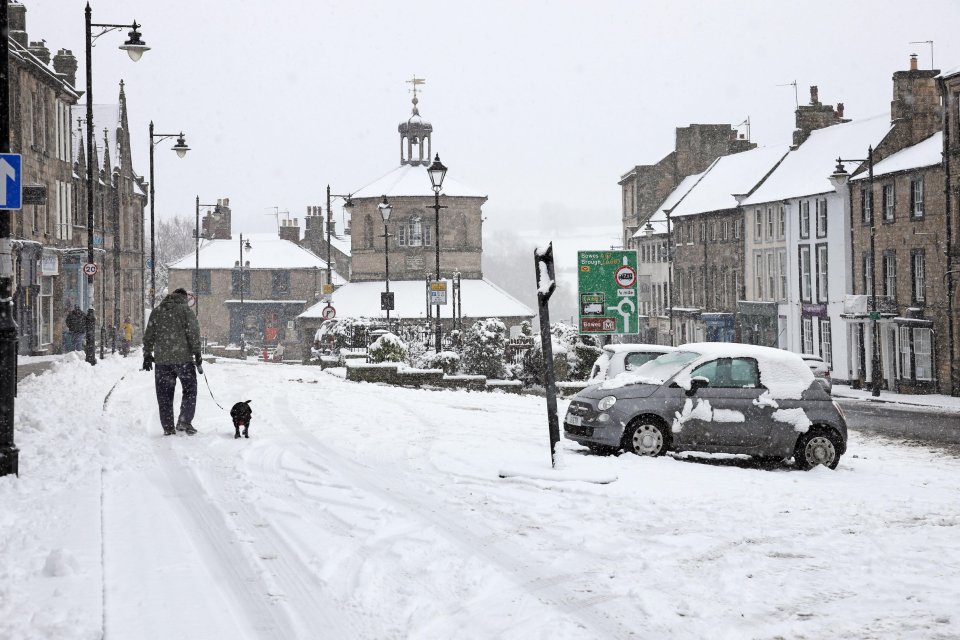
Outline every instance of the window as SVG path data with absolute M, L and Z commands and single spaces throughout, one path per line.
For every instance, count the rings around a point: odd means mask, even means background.
M 800 238 L 809 238 L 810 232 L 810 218 L 809 201 L 804 201 L 800 203 Z
M 923 303 L 925 300 L 925 254 L 923 250 L 915 250 L 912 255 L 912 298 L 915 303 Z
M 809 246 L 802 246 L 799 248 L 800 276 L 800 291 L 801 299 L 806 302 L 811 302 L 811 258 Z
M 780 300 L 785 300 L 787 295 L 787 279 L 786 256 L 786 251 L 778 251 L 779 271 L 778 269 L 779 277 L 779 287 L 777 297 Z
M 68 240 L 73 238 L 73 217 L 72 184 L 57 180 L 56 182 L 57 192 L 57 224 L 56 237 L 59 239 L 66 239 Z
M 767 232 L 767 236 L 766 236 L 768 240 L 773 240 L 775 236 L 774 213 L 772 208 L 768 207 L 766 210 Z
M 778 224 L 777 237 L 782 240 L 785 236 L 785 208 L 781 206 L 778 213 Z
M 763 269 L 763 257 L 761 253 L 757 252 L 755 255 L 754 265 L 755 275 L 755 285 L 754 300 L 763 300 L 764 298 L 763 284 L 764 280 Z
M 755 242 L 762 242 L 763 238 L 763 223 L 762 212 L 759 208 L 755 212 L 755 233 L 754 231 L 755 239 L 754 237 Z
M 38 309 L 36 316 L 36 328 L 38 343 L 40 345 L 52 344 L 53 338 L 53 276 L 42 276 L 40 279 L 40 294 L 37 299 Z
M 893 222 L 895 218 L 894 184 L 888 184 L 882 187 L 883 222 Z
M 818 301 L 824 303 L 829 302 L 828 293 L 828 246 L 825 244 L 818 244 L 816 248 L 817 257 L 817 287 Z
M 701 221 L 700 226 L 700 232 L 699 237 L 701 243 L 706 242 L 706 223 Z
M 892 298 L 896 298 L 896 257 L 894 253 L 886 253 L 883 257 L 883 295 Z
M 755 359 L 749 358 L 720 358 L 703 364 L 690 372 L 690 377 L 699 376 L 707 378 L 712 388 L 756 388 L 760 386 L 758 367 Z
M 193 291 L 198 295 L 211 293 L 211 274 L 210 270 L 201 270 L 193 272 Z
M 820 353 L 821 357 L 828 367 L 832 370 L 832 335 L 831 322 L 829 318 L 825 319 L 821 318 L 819 321 L 820 343 Z
M 286 270 L 275 270 L 271 272 L 272 276 L 272 289 L 273 295 L 281 295 L 288 294 L 290 290 L 290 273 Z
M 687 244 L 694 244 L 694 239 L 693 222 L 686 224 L 686 240 Z
M 657 357 L 662 354 L 656 353 L 628 353 L 625 357 L 625 369 L 628 371 L 632 371 L 649 361 Z
M 806 354 L 813 354 L 812 321 L 812 317 L 802 317 L 802 352 Z
M 861 219 L 864 224 L 868 224 L 872 221 L 873 198 L 873 192 L 866 188 L 861 189 Z
M 777 261 L 776 253 L 772 252 L 766 253 L 767 281 L 767 299 L 776 299 L 776 284 L 778 279 L 776 273 Z
M 898 365 L 900 377 L 907 378 L 911 378 L 911 355 L 910 328 L 902 325 L 899 329 L 899 352 Z
M 928 381 L 933 379 L 932 347 L 932 329 L 926 328 L 914 328 L 913 330 L 915 369 L 915 379 Z
M 710 226 L 710 238 L 711 242 L 715 242 L 717 239 L 717 222 L 711 222 L 709 226 Z
M 369 214 L 365 216 L 363 228 L 363 247 L 369 249 L 373 248 L 373 223 L 372 218 Z
M 695 284 L 696 280 L 696 270 L 693 268 L 689 269 L 687 278 L 690 304 L 691 307 L 696 307 L 697 303 L 697 288 Z
M 916 218 L 924 217 L 924 182 L 922 177 L 921 177 L 911 181 L 911 215 Z
M 727 219 L 722 222 L 722 240 L 726 241 L 729 240 L 729 235 L 730 237 L 729 231 L 730 223 Z
M 734 235 L 734 239 L 740 239 L 741 235 L 741 227 L 744 222 L 740 219 L 734 221 L 734 226 L 733 231 Z
M 823 198 L 816 201 L 816 234 L 819 239 L 827 235 L 827 224 L 828 220 L 827 215 L 827 200 Z
M 236 267 L 231 273 L 231 293 L 235 295 L 240 295 L 240 270 Z M 243 292 L 245 295 L 250 293 L 251 289 L 251 274 L 249 270 L 245 270 L 242 272 L 243 282 Z
M 872 295 L 874 271 L 870 254 L 867 253 L 862 255 L 862 271 L 863 293 L 867 295 Z
M 735 299 L 739 300 L 739 296 L 741 292 L 741 274 L 739 269 L 735 269 L 732 271 L 733 287 L 733 294 Z

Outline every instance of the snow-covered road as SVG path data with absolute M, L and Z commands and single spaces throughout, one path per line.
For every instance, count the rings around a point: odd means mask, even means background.
M 941 453 L 852 434 L 850 448 L 836 471 L 796 472 L 786 464 L 770 470 L 730 457 L 641 459 L 632 455 L 598 458 L 566 442 L 562 463 L 572 475 L 617 474 L 612 485 L 498 478 L 501 468 L 549 467 L 544 399 L 498 394 L 413 390 L 347 382 L 316 368 L 220 361 L 206 370 L 220 405 L 252 398 L 251 440 L 234 440 L 229 417 L 213 401 L 201 379 L 196 436 L 161 437 L 150 374 L 137 371 L 139 359 L 108 358 L 94 368 L 75 358 L 19 385 L 16 440 L 21 450 L 21 477 L 0 479 L 0 638 L 12 638 L 209 638 L 775 638 L 960 638 L 960 461 Z M 103 398 L 122 375 L 105 410 Z

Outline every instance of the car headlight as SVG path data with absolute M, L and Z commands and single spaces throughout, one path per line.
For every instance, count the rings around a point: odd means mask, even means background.
M 617 401 L 616 397 L 611 395 L 601 398 L 598 403 L 598 410 L 605 411 L 609 409 L 614 406 Z

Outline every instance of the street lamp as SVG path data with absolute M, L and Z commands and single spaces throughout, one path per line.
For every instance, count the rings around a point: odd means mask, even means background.
M 327 282 L 330 288 L 331 295 L 333 291 L 332 272 L 331 249 L 331 238 L 332 216 L 331 197 L 339 197 L 345 199 L 344 208 L 351 209 L 354 205 L 352 198 L 352 194 L 341 195 L 331 194 L 331 189 L 329 183 L 326 188 L 326 207 L 327 211 L 326 232 L 327 256 Z
M 85 10 L 86 89 L 87 163 L 87 229 L 88 233 L 87 260 L 88 264 L 94 264 L 93 249 L 94 221 L 93 205 L 94 197 L 93 162 L 93 131 L 92 48 L 94 40 L 114 30 L 131 28 L 128 39 L 119 48 L 126 51 L 134 62 L 138 61 L 144 52 L 149 50 L 141 38 L 139 31 L 140 25 L 134 21 L 132 25 L 102 24 L 92 23 L 92 11 L 88 1 Z M 86 328 L 86 361 L 92 365 L 96 365 L 94 322 L 88 322 Z M 87 291 L 92 290 L 94 275 L 87 274 Z M 102 29 L 96 36 L 92 35 L 93 26 Z
M 386 298 L 382 306 L 385 307 L 386 313 L 387 328 L 390 329 L 390 311 L 393 306 L 390 296 L 389 259 L 389 235 L 387 224 L 392 212 L 392 208 L 387 199 L 386 195 L 383 195 L 382 202 L 377 206 L 384 225 L 384 233 L 383 233 L 385 252 L 385 272 Z
M 868 166 L 868 191 L 863 197 L 869 201 L 870 229 L 870 313 L 872 332 L 872 369 L 871 374 L 872 396 L 880 396 L 881 374 L 880 352 L 878 348 L 880 344 L 877 323 L 879 316 L 877 308 L 876 280 L 875 239 L 875 223 L 876 213 L 874 209 L 874 176 L 873 149 L 870 145 L 866 159 L 847 159 L 837 158 L 837 164 L 834 172 L 829 178 L 834 188 L 838 191 L 848 183 L 850 176 L 843 166 L 844 162 L 862 163 L 866 162 Z
M 436 268 L 436 282 L 440 283 L 440 245 L 441 241 L 440 222 L 440 209 L 447 208 L 439 204 L 439 195 L 447 169 L 441 162 L 437 153 L 433 162 L 427 169 L 428 173 L 435 196 L 435 203 L 433 207 L 435 211 L 435 220 Z M 440 354 L 441 348 L 441 338 L 440 305 L 436 304 L 435 333 L 435 352 Z
M 240 352 L 241 358 L 245 358 L 245 336 L 244 293 L 244 282 L 243 271 L 244 267 L 243 252 L 250 252 L 252 247 L 248 239 L 245 243 L 241 232 L 240 236 L 239 271 L 240 307 Z
M 195 213 L 196 213 L 195 232 L 195 267 L 193 281 L 193 289 L 195 298 L 195 312 L 197 317 L 199 317 L 199 258 L 200 238 L 207 238 L 200 233 L 200 207 L 215 207 L 214 219 L 219 217 L 219 204 L 201 204 L 197 194 Z
M 175 134 L 154 134 L 154 122 L 151 120 L 149 126 L 150 146 L 149 150 L 150 190 L 150 226 L 151 230 L 150 251 L 150 270 L 151 274 L 150 307 L 153 310 L 156 292 L 155 283 L 155 247 L 154 202 L 155 198 L 154 187 L 154 147 L 165 139 L 177 137 L 177 142 L 171 149 L 175 151 L 180 158 L 184 157 L 189 149 L 185 141 L 183 133 Z

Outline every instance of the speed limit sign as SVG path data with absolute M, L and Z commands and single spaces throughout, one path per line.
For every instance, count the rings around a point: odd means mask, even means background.
M 84 264 L 83 269 L 82 268 L 84 274 L 91 277 L 97 275 L 98 271 L 98 264 L 91 262 Z

